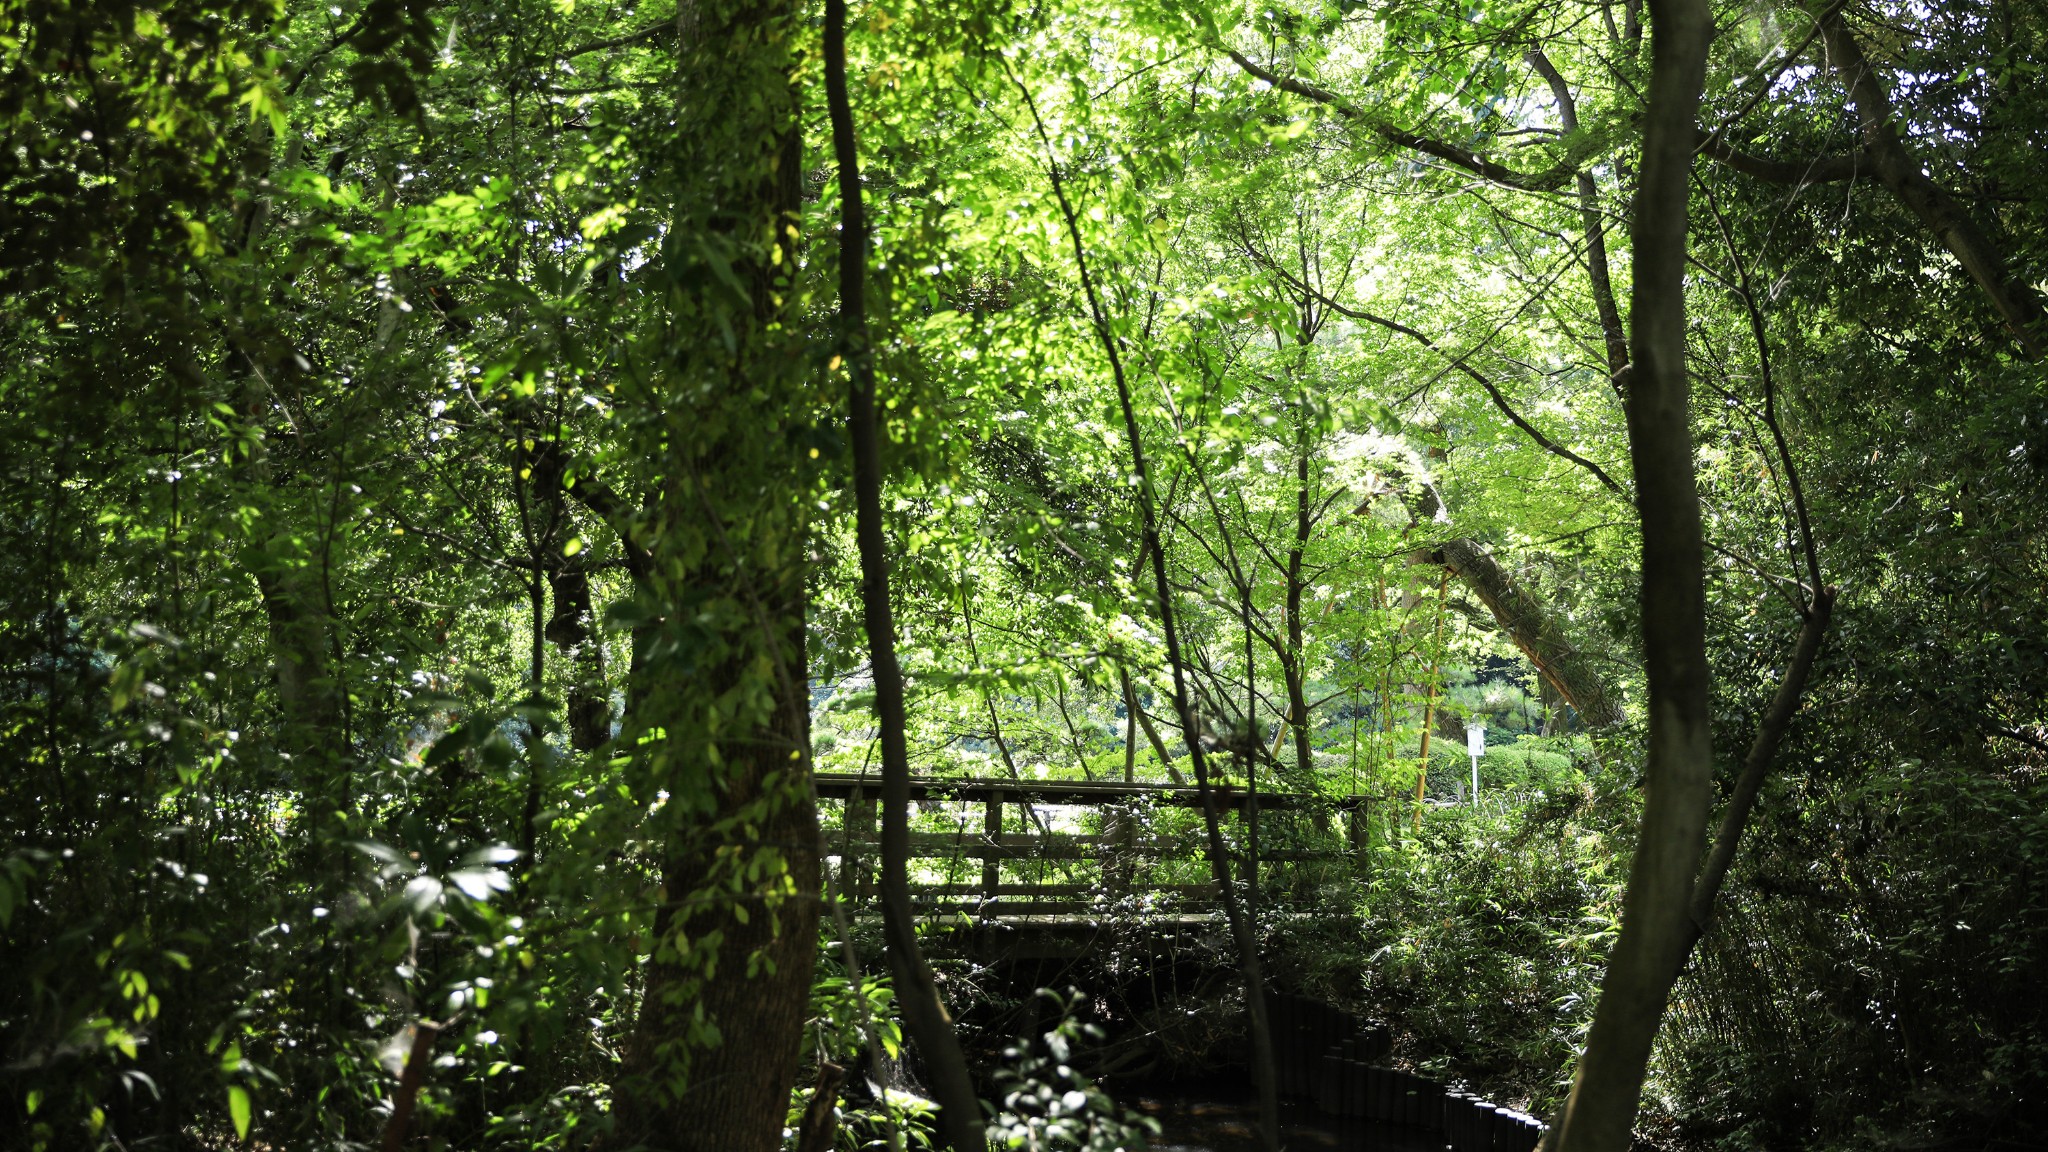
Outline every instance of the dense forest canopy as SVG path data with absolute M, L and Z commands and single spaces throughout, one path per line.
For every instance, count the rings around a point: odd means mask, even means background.
M 1683 0 L 1014 4 L 982 0 L 331 0 L 6 1 L 0 40 L 0 1148 L 524 1148 L 1137 1147 L 1145 1132 L 1083 1062 L 1079 998 L 1021 1010 L 912 898 L 1001 870 L 916 856 L 967 816 L 905 790 L 914 777 L 1175 784 L 1202 802 L 1080 823 L 1026 806 L 1012 831 L 1112 845 L 1056 874 L 1125 921 L 1153 915 L 1116 847 L 1171 840 L 1159 889 L 1211 891 L 1225 991 L 1203 1003 L 1273 1116 L 1271 989 L 1313 994 L 1384 1020 L 1403 1065 L 1487 1088 L 1552 1119 L 1552 1148 L 2018 1147 L 2047 1142 L 2048 1018 L 2035 974 L 2048 964 L 2048 316 L 2048 8 L 2022 0 L 1730 4 Z M 1258 790 L 1300 799 L 1296 822 L 1231 814 Z M 839 773 L 874 779 L 865 801 L 820 792 Z

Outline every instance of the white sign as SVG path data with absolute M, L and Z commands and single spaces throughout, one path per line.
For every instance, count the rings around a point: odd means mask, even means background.
M 1485 727 L 1483 722 L 1473 722 L 1466 725 L 1467 746 L 1472 768 L 1472 783 L 1471 802 L 1476 805 L 1479 793 L 1480 781 L 1479 764 L 1485 749 Z

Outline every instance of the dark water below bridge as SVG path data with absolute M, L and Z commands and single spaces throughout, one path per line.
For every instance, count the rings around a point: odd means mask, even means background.
M 1230 1091 L 1227 1086 L 1205 1084 L 1198 1087 L 1172 1085 L 1131 1088 L 1115 1093 L 1121 1102 L 1159 1122 L 1163 1131 L 1150 1145 L 1151 1152 L 1257 1152 L 1258 1106 L 1247 1085 L 1241 1093 Z M 1281 1100 L 1281 1143 L 1286 1152 L 1443 1152 L 1443 1135 L 1412 1128 L 1326 1114 L 1301 1101 Z

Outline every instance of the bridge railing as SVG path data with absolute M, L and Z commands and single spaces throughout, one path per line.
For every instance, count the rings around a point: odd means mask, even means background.
M 997 918 L 1211 912 L 1218 900 L 1208 864 L 1199 790 L 1187 787 L 1113 782 L 917 778 L 910 784 L 916 824 L 909 841 L 913 900 L 923 914 Z M 1260 893 L 1278 895 L 1349 869 L 1347 859 L 1363 841 L 1364 797 L 1333 799 L 1226 786 L 1214 789 L 1239 877 L 1248 858 L 1260 861 Z M 817 778 L 838 890 L 858 905 L 873 899 L 878 852 L 879 780 L 874 776 L 821 773 Z

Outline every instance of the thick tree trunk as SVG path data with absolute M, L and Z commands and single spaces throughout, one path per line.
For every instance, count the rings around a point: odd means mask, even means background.
M 1627 1152 L 1653 1042 L 1692 932 L 1691 903 L 1713 783 L 1708 664 L 1705 646 L 1704 544 L 1689 421 L 1684 284 L 1691 168 L 1712 17 L 1706 0 L 1651 0 L 1652 63 L 1633 240 L 1633 362 L 1629 376 L 1628 430 L 1643 537 L 1641 606 L 1649 711 L 1644 812 L 1623 906 L 1621 930 L 1612 951 L 1588 1039 L 1554 1135 L 1554 1147 L 1565 1152 Z
M 810 426 L 810 399 L 799 382 L 805 358 L 788 325 L 801 194 L 800 105 L 792 78 L 801 56 L 801 14 L 785 0 L 712 0 L 687 7 L 676 70 L 673 133 L 644 141 L 655 170 L 643 183 L 642 202 L 671 212 L 671 239 L 650 282 L 668 286 L 666 325 L 640 359 L 651 375 L 635 405 L 621 398 L 620 428 L 633 433 L 650 507 L 630 516 L 613 495 L 580 477 L 570 491 L 622 527 L 630 564 L 658 618 L 636 630 L 628 716 L 634 801 L 651 806 L 646 836 L 659 845 L 663 886 L 642 1004 L 616 1088 L 614 1145 L 660 1152 L 777 1152 L 799 1063 L 820 917 L 818 836 L 810 773 L 805 633 L 809 485 L 815 480 L 796 430 Z
M 253 498 L 274 525 L 248 553 L 248 564 L 262 597 L 282 724 L 277 738 L 320 817 L 348 802 L 343 687 L 335 661 L 336 646 L 325 578 L 332 566 L 330 535 L 316 530 L 306 531 L 278 485 L 267 440 L 259 435 L 249 442 L 246 455 L 241 456 L 237 476 L 251 487 Z M 242 388 L 242 416 L 254 427 L 266 425 L 273 403 L 271 392 L 253 367 Z
M 802 778 L 809 764 L 794 753 L 808 746 L 808 700 L 784 700 L 774 717 L 745 743 L 729 747 L 714 811 L 747 820 L 753 827 L 726 832 L 717 814 L 677 833 L 662 875 L 667 900 L 653 924 L 657 944 L 618 1093 L 618 1147 L 641 1147 L 651 1152 L 779 1152 L 784 1117 L 798 1069 L 815 953 L 820 863 L 816 851 L 816 814 Z M 747 859 L 767 847 L 780 872 L 750 884 L 742 874 Z M 801 631 L 783 638 L 799 654 Z M 733 688 L 743 677 L 727 672 L 722 678 Z

